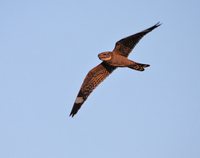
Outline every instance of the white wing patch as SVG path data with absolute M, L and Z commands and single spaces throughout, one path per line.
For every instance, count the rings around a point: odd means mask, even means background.
M 75 101 L 76 104 L 79 104 L 83 102 L 84 101 L 83 97 L 77 97 Z

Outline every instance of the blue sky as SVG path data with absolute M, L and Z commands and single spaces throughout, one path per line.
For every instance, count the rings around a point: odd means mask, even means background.
M 45 157 L 52 158 L 94 158 L 111 157 L 120 158 L 124 157 L 151 158 L 200 158 L 200 74 L 200 47 L 199 43 L 200 27 L 200 12 L 199 8 L 200 4 L 199 0 L 179 1 L 170 0 L 166 1 L 158 0 L 147 1 L 143 0 L 126 0 L 120 1 L 108 0 L 94 1 L 90 0 L 80 1 L 67 1 L 61 0 L 53 1 L 41 0 L 28 1 L 0 0 L 0 7 L 0 103 L 0 158 L 41 158 Z M 152 26 L 159 21 L 164 24 L 144 37 L 130 55 L 130 59 L 152 65 L 143 73 L 124 68 L 117 70 L 102 83 L 91 95 L 79 112 L 73 119 L 68 117 L 74 101 L 84 78 L 88 71 L 100 62 L 96 54 L 103 51 L 112 50 L 116 41 L 122 38 Z

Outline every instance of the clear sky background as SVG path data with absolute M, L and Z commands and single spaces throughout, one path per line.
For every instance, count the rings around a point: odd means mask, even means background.
M 79 1 L 73 0 L 69 1 L 61 0 L 34 0 L 30 1 L 0 0 L 0 158 L 7 158 L 120 158 L 124 157 L 131 158 L 200 158 L 200 44 L 199 40 L 200 30 L 200 0 L 195 0 L 153 0 L 149 1 L 141 0 L 102 0 L 98 1 L 90 0 Z M 100 62 L 96 54 L 103 51 L 112 50 L 116 41 L 122 38 L 152 26 L 159 21 L 164 24 L 147 35 L 140 42 L 129 57 L 133 60 L 152 65 L 145 72 L 139 72 L 124 68 L 117 70 L 110 76 L 92 93 L 79 112 L 74 118 L 68 117 L 77 94 L 84 78 L 88 71 Z

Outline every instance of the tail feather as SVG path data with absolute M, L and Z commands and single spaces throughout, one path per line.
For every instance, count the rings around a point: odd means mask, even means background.
M 150 66 L 149 64 L 135 63 L 131 65 L 130 64 L 129 68 L 140 71 L 144 71 L 145 69 L 146 68 Z

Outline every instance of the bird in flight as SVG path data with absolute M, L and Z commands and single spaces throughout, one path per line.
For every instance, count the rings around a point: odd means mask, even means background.
M 159 22 L 157 24 L 133 35 L 129 36 L 118 41 L 117 41 L 113 50 L 114 51 L 101 52 L 103 53 L 98 54 L 99 59 L 103 61 L 102 62 L 91 70 L 89 71 L 84 80 L 82 84 L 79 92 L 77 96 L 70 114 L 71 118 L 72 117 L 76 114 L 88 97 L 93 90 L 108 76 L 117 68 L 120 67 L 128 67 L 128 68 L 140 71 L 144 71 L 147 67 L 151 66 L 149 65 L 136 62 L 129 59 L 128 58 L 129 55 L 133 49 L 143 36 L 150 32 L 161 25 Z

